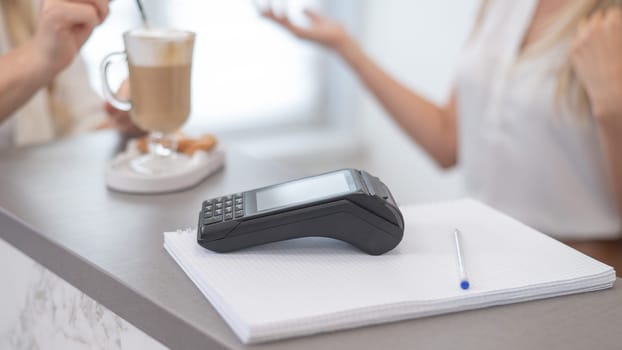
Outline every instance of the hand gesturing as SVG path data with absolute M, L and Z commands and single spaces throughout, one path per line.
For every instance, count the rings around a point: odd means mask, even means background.
M 305 15 L 310 19 L 310 26 L 305 27 L 292 23 L 286 15 L 278 15 L 273 11 L 271 5 L 264 8 L 259 7 L 263 16 L 280 25 L 299 38 L 312 41 L 330 48 L 337 49 L 347 40 L 348 35 L 342 25 L 331 19 L 308 9 L 304 11 Z

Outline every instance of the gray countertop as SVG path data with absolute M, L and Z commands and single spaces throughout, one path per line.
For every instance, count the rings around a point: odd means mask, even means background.
M 121 145 L 117 136 L 108 132 L 65 140 L 51 145 L 0 152 L 0 237 L 28 255 L 120 316 L 172 349 L 246 349 L 198 290 L 162 248 L 162 232 L 193 226 L 201 201 L 206 198 L 241 191 L 303 175 L 307 175 L 271 162 L 255 160 L 232 150 L 228 151 L 226 168 L 195 188 L 184 192 L 165 195 L 139 196 L 116 193 L 106 189 L 104 182 L 104 166 Z M 619 279 L 615 288 L 605 291 L 402 322 L 270 343 L 249 348 L 300 349 L 340 348 L 345 349 L 380 349 L 447 348 L 452 347 L 492 349 L 545 348 L 584 349 L 590 347 L 622 349 L 622 289 Z

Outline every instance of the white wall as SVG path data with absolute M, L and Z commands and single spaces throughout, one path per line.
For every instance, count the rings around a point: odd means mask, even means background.
M 408 86 L 437 102 L 444 103 L 450 93 L 454 68 L 458 53 L 468 35 L 479 6 L 479 0 L 364 0 L 362 31 L 359 39 L 369 54 L 375 58 L 382 66 Z M 447 172 L 438 169 L 422 152 L 390 119 L 369 94 L 362 92 L 359 103 L 359 116 L 363 125 L 361 129 L 362 150 L 348 156 L 338 153 L 334 156 L 327 155 L 292 161 L 296 166 L 305 167 L 310 171 L 322 171 L 332 168 L 351 166 L 363 168 L 382 178 L 390 187 L 400 203 L 409 203 L 438 200 L 458 197 L 462 194 L 459 169 Z

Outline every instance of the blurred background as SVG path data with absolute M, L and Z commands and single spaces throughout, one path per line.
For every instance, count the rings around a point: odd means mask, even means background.
M 336 56 L 322 48 L 302 42 L 260 17 L 252 0 L 146 0 L 145 7 L 151 22 L 158 26 L 170 26 L 194 31 L 198 34 L 193 71 L 193 102 L 191 119 L 185 128 L 188 134 L 214 133 L 231 144 L 258 158 L 278 160 L 312 173 L 347 167 L 366 169 L 387 182 L 399 203 L 412 203 L 453 198 L 462 196 L 460 168 L 445 172 L 437 168 L 423 153 L 392 121 Z M 286 12 L 297 22 L 304 23 L 303 8 L 308 7 L 327 14 L 341 21 L 375 60 L 405 84 L 438 102 L 444 102 L 449 97 L 456 58 L 473 24 L 481 0 L 283 0 L 271 2 L 277 11 Z M 107 53 L 123 50 L 122 32 L 140 26 L 140 18 L 134 1 L 113 1 L 110 18 L 93 35 L 83 50 L 92 84 L 101 93 L 99 64 Z M 120 68 L 112 73 L 118 84 L 128 73 Z

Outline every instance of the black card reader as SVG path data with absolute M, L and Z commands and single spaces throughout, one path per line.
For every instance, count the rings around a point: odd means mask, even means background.
M 295 180 L 254 190 L 204 201 L 199 215 L 198 232 L 198 243 L 203 247 L 213 251 L 223 253 L 273 242 L 304 237 L 327 237 L 345 241 L 371 255 L 378 255 L 388 252 L 399 244 L 403 236 L 404 222 L 402 215 L 386 185 L 366 172 L 352 169 L 346 169 Z

